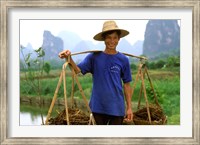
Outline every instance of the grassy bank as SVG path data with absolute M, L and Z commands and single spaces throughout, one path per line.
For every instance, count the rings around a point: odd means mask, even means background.
M 149 72 L 158 100 L 159 104 L 162 106 L 165 113 L 168 117 L 168 124 L 176 124 L 174 125 L 180 124 L 180 82 L 179 69 L 172 69 L 168 70 L 164 69 L 160 69 L 158 70 L 149 70 Z M 51 100 L 53 97 L 58 81 L 60 73 L 61 70 L 52 70 L 49 75 L 44 75 L 44 76 L 41 80 L 41 93 L 42 98 L 46 100 L 46 99 Z M 20 95 L 21 97 L 25 96 L 29 96 L 30 98 L 34 98 L 38 97 L 37 92 L 36 94 L 32 86 L 28 84 L 27 84 L 24 73 L 21 73 L 20 80 Z M 92 87 L 92 77 L 90 74 L 84 75 L 86 76 L 79 75 L 79 80 L 81 84 L 83 91 L 89 101 Z M 132 97 L 133 105 L 133 110 L 136 111 L 139 94 L 140 90 L 141 82 L 138 82 L 135 89 L 134 93 Z M 148 96 L 147 95 L 149 102 L 154 103 L 154 100 L 152 92 L 149 83 L 147 79 L 145 79 L 145 84 Z M 70 97 L 71 91 L 71 87 L 72 81 L 71 77 L 69 73 L 67 73 L 67 96 Z M 77 85 L 75 85 L 74 96 L 77 98 L 82 98 L 82 97 L 79 90 Z M 64 95 L 63 96 L 64 93 L 63 84 L 62 84 L 58 92 L 58 98 L 62 99 Z M 137 71 L 133 71 L 133 80 L 135 80 L 136 72 Z M 144 105 L 144 98 L 143 95 L 141 100 L 143 105 Z M 37 79 L 32 80 L 37 82 Z M 133 86 L 133 82 L 131 85 Z

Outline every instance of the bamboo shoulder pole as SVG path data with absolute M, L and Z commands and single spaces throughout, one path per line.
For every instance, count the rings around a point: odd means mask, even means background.
M 73 53 L 72 52 L 71 56 L 82 54 L 89 53 L 94 53 L 103 52 L 100 50 L 88 50 L 90 51 L 86 51 Z M 122 52 L 120 53 L 124 53 L 123 54 L 131 57 L 135 57 L 135 58 L 147 60 L 147 58 L 145 57 L 138 56 L 126 53 Z

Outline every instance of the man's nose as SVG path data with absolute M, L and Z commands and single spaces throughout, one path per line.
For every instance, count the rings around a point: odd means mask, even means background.
M 111 39 L 111 43 L 114 43 L 115 41 L 115 39 Z

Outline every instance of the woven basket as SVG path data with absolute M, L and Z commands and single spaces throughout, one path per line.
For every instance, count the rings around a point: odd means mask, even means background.
M 141 118 L 134 117 L 133 121 L 135 125 L 159 125 L 163 125 L 167 123 L 167 117 L 165 116 L 163 116 L 163 118 L 157 121 L 158 120 L 151 120 L 151 124 L 150 123 L 150 122 L 146 120 L 142 120 Z
M 134 114 L 134 118 L 133 121 L 135 125 L 163 125 L 167 123 L 167 117 L 163 112 L 162 108 L 158 106 L 154 105 L 150 105 L 149 107 L 151 119 L 151 124 L 149 121 L 148 117 L 147 108 L 145 107 L 133 113 Z

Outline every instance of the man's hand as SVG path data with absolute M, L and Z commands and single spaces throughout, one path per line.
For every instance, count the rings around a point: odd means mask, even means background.
M 124 120 L 128 122 L 132 122 L 133 120 L 134 115 L 133 114 L 131 107 L 130 109 L 127 109 L 126 114 L 126 118 Z
M 59 57 L 63 59 L 63 58 L 67 58 L 67 56 L 71 55 L 71 54 L 70 50 L 65 50 L 59 53 Z
M 70 64 L 71 66 L 74 70 L 76 74 L 80 73 L 81 72 L 80 68 L 76 65 L 71 57 L 69 59 L 71 60 L 67 60 Z M 63 59 L 64 58 L 66 58 L 71 55 L 71 51 L 69 50 L 65 50 L 59 53 L 59 57 Z

